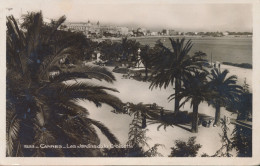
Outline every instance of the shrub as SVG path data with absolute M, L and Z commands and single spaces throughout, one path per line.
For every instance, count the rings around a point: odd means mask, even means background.
M 196 157 L 198 150 L 203 146 L 199 144 L 195 144 L 195 141 L 196 137 L 190 137 L 188 141 L 189 142 L 185 142 L 181 140 L 176 140 L 175 143 L 175 147 L 171 147 L 172 151 L 169 157 Z

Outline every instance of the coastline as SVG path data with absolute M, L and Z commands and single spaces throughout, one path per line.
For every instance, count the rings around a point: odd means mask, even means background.
M 153 36 L 128 36 L 130 37 L 124 36 L 127 37 L 129 39 L 138 39 L 155 38 L 184 38 L 182 37 L 186 38 L 203 39 L 253 39 L 253 36 L 245 36 L 247 35 L 241 36 L 236 36 L 234 35 L 218 37 L 208 36 L 202 36 L 198 35 L 194 36 L 188 35 L 155 35 Z M 102 37 L 104 38 L 91 39 L 94 41 L 99 41 L 108 40 L 117 41 L 122 39 L 124 37 Z

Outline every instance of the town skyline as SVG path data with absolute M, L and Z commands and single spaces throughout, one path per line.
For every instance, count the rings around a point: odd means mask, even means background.
M 185 32 L 183 33 L 190 32 L 197 32 L 195 33 L 202 32 L 234 32 L 247 32 L 252 33 L 252 29 L 251 31 L 237 31 L 221 30 L 222 31 L 215 30 L 217 31 L 211 30 L 206 31 L 208 30 L 195 31 L 191 29 L 189 30 L 180 29 L 170 28 L 162 28 L 164 27 L 158 28 L 153 28 L 151 29 L 137 25 L 138 24 L 134 25 L 128 24 L 123 25 L 110 23 L 103 23 L 99 21 L 95 21 L 90 20 L 86 21 L 65 21 L 64 25 L 65 24 L 69 24 L 70 23 L 75 24 L 79 23 L 80 24 L 85 24 L 90 23 L 94 25 L 99 23 L 101 26 L 110 27 L 125 27 L 129 29 L 129 30 L 136 31 L 138 29 L 143 28 L 149 31 L 154 32 L 160 32 L 166 30 L 173 30 L 177 32 Z
M 63 15 L 67 18 L 66 22 L 87 22 L 88 20 L 95 24 L 98 21 L 104 25 L 112 25 L 125 26 L 129 28 L 135 28 L 142 27 L 153 31 L 157 31 L 163 29 L 173 29 L 186 32 L 191 31 L 223 31 L 246 32 L 252 32 L 253 27 L 252 20 L 252 5 L 246 4 L 152 4 L 130 4 L 122 3 L 118 4 L 90 3 L 85 3 L 82 1 L 69 1 L 65 3 L 58 0 L 51 5 L 45 5 L 50 3 L 44 3 L 32 6 L 30 3 L 22 3 L 17 1 L 16 4 L 9 3 L 13 10 L 8 11 L 8 15 L 12 14 L 16 17 L 20 17 L 22 13 L 25 14 L 29 11 L 37 11 L 41 10 L 46 17 L 52 19 L 56 19 Z

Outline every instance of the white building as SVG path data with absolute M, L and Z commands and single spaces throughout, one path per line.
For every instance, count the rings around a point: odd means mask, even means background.
M 158 32 L 151 32 L 151 36 L 157 36 L 158 34 Z
M 230 35 L 228 34 L 230 33 L 226 32 L 221 33 L 225 36 Z
M 121 35 L 128 35 L 128 32 L 130 30 L 126 27 L 117 27 L 118 33 Z
M 93 33 L 99 34 L 100 32 L 100 28 L 99 21 L 97 24 L 93 24 L 89 21 L 87 22 L 66 22 L 61 25 L 65 27 L 64 29 L 67 30 L 79 32 L 83 32 L 86 35 Z

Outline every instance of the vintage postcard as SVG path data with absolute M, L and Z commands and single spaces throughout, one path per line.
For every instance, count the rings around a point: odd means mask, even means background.
M 166 0 L 162 1 L 134 0 L 125 1 L 113 0 L 51 0 L 22 1 L 12 0 L 7 2 L 2 1 L 0 17 L 1 33 L 1 122 L 0 165 L 109 165 L 113 164 L 144 165 L 259 165 L 259 117 L 258 102 L 260 89 L 259 68 L 259 39 L 260 1 L 176 1 Z

